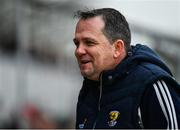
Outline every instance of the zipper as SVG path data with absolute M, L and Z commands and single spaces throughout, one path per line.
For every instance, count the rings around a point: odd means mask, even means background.
M 100 89 L 99 95 L 98 108 L 98 113 L 95 121 L 93 125 L 93 129 L 95 129 L 98 116 L 101 109 L 100 102 L 101 102 L 102 92 L 102 72 L 100 76 L 100 80 L 99 91 Z
M 138 108 L 138 116 L 139 120 L 138 118 L 138 123 L 141 129 L 144 129 L 144 126 L 142 121 L 141 112 L 140 105 Z
M 100 105 L 102 94 L 102 73 L 100 76 L 100 86 L 99 87 L 100 91 L 99 95 L 100 93 L 99 97 L 98 108 L 99 112 L 101 108 Z

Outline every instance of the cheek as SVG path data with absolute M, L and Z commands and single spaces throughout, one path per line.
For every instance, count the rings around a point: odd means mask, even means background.
M 94 48 L 89 52 L 89 56 L 91 53 L 93 58 L 94 58 L 95 62 L 97 65 L 101 65 L 108 62 L 112 60 L 113 56 L 113 48 L 110 46 L 96 46 L 96 48 Z
M 96 61 L 97 63 L 96 64 L 100 66 L 101 65 L 102 66 L 106 65 L 106 63 L 110 62 L 112 59 L 112 53 L 109 52 L 109 50 L 101 50 L 97 52 L 96 57 Z
M 78 59 L 77 50 L 75 48 L 74 54 L 76 58 L 77 59 Z
M 100 54 L 104 59 L 108 59 L 113 57 L 113 52 L 112 48 L 108 47 L 104 47 L 100 52 Z
M 111 65 L 113 61 L 113 53 L 110 49 L 106 49 L 102 51 L 100 56 L 101 58 L 101 62 L 102 66 L 107 67 Z
M 74 52 L 75 57 L 76 55 L 76 51 L 77 49 L 75 47 Z

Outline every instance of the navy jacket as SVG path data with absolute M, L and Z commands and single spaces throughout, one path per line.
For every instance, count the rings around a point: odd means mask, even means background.
M 135 46 L 133 46 L 127 57 L 113 70 L 107 71 L 102 72 L 99 81 L 94 81 L 84 78 L 83 85 L 79 95 L 77 106 L 76 124 L 76 128 L 103 128 L 146 128 L 171 128 L 176 129 L 180 124 L 180 87 L 176 81 L 174 80 L 170 71 L 160 58 L 149 48 L 143 45 L 138 44 Z

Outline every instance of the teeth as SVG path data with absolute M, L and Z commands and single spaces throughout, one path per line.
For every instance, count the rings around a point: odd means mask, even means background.
M 89 62 L 88 61 L 84 61 L 81 63 L 85 64 Z
M 81 61 L 82 64 L 86 64 L 87 63 L 91 61 Z
M 79 60 L 81 64 L 85 64 L 91 62 L 89 59 L 81 58 L 83 59 L 79 59 Z

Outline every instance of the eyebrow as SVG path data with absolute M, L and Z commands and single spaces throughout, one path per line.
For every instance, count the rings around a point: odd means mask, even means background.
M 84 38 L 81 40 L 91 40 L 95 42 L 97 42 L 97 41 L 91 38 Z M 79 41 L 75 38 L 73 38 L 74 43 L 75 41 Z

